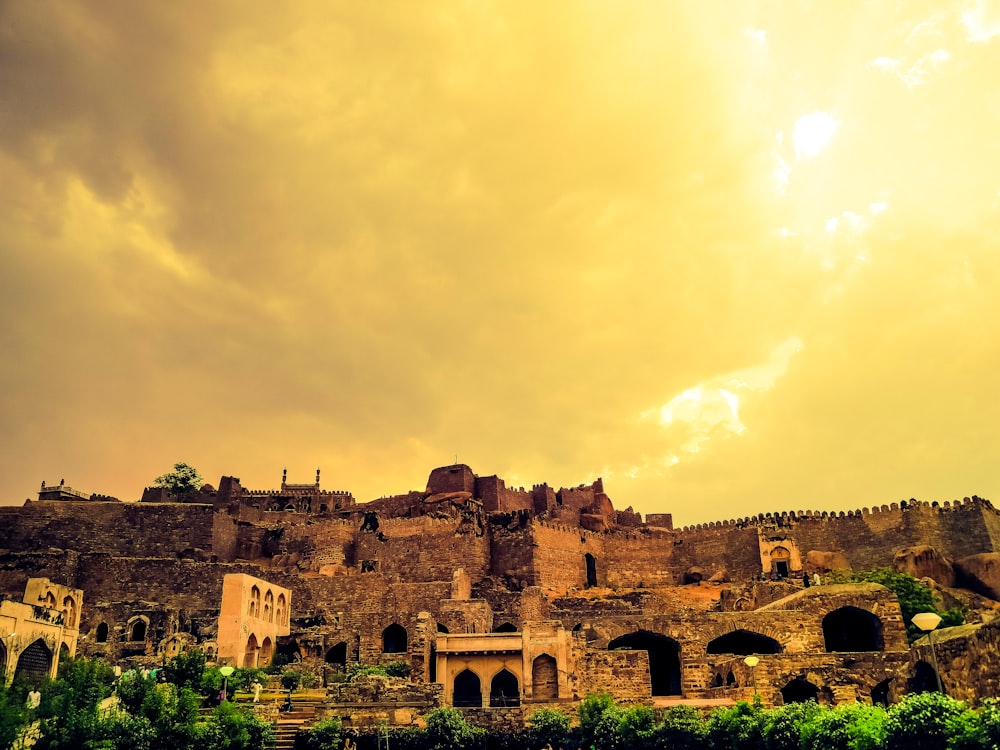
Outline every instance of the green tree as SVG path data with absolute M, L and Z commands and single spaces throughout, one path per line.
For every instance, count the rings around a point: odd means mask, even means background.
M 818 714 L 825 710 L 814 701 L 790 703 L 776 708 L 768 712 L 764 729 L 764 739 L 767 750 L 799 750 L 801 742 L 801 729 Z
M 283 688 L 287 691 L 292 691 L 298 688 L 302 680 L 301 672 L 290 670 L 284 672 L 281 676 L 280 681 Z
M 965 726 L 968 720 L 967 709 L 964 703 L 937 692 L 930 692 L 907 696 L 889 709 L 885 726 L 886 732 L 886 746 L 892 748 L 906 748 L 910 750 L 950 750 L 954 738 L 966 735 Z
M 761 707 L 760 698 L 756 696 L 753 704 L 742 701 L 732 708 L 718 709 L 712 712 L 707 722 L 706 735 L 709 745 L 716 750 L 761 750 L 765 749 L 764 736 L 764 728 L 766 721 L 766 714 Z
M 215 750 L 263 750 L 273 744 L 274 734 L 270 724 L 266 723 L 254 716 L 243 711 L 234 704 L 227 701 L 218 706 L 207 721 L 200 728 L 198 741 L 200 747 L 206 747 Z
M 460 712 L 453 708 L 444 707 L 431 710 L 425 717 L 427 746 L 428 750 L 454 750 L 458 748 L 476 748 L 480 746 L 484 731 L 468 724 Z
M 621 709 L 618 713 L 616 731 L 618 745 L 629 750 L 652 750 L 656 744 L 656 722 L 653 710 L 645 706 L 634 706 Z
M 206 656 L 203 651 L 196 649 L 182 652 L 171 658 L 163 668 L 163 676 L 166 681 L 181 687 L 188 687 L 192 689 L 200 688 L 205 670 Z
M 34 746 L 39 750 L 86 750 L 99 747 L 107 738 L 108 730 L 103 724 L 99 705 L 102 700 L 110 695 L 114 674 L 110 666 L 101 661 L 82 659 L 64 659 L 60 665 L 58 678 L 45 684 L 42 688 L 42 699 L 38 712 L 40 737 Z
M 605 734 L 609 719 L 609 715 L 615 715 L 617 707 L 609 693 L 603 692 L 587 695 L 578 707 L 579 725 L 579 731 L 582 742 L 586 745 L 596 744 L 600 735 Z
M 569 734 L 570 718 L 562 712 L 554 709 L 542 708 L 534 711 L 529 718 L 529 736 L 532 747 L 542 748 L 549 744 L 552 748 L 558 748 L 566 744 Z
M 171 496 L 180 496 L 200 489 L 203 483 L 201 476 L 195 468 L 183 462 L 174 463 L 174 470 L 158 477 L 154 481 L 154 485 L 165 489 Z
M 877 750 L 882 747 L 885 739 L 886 712 L 883 708 L 860 703 L 849 703 L 815 713 L 800 727 L 801 735 L 801 746 L 806 747 L 821 747 L 825 750 Z
M 0 679 L 0 747 L 5 748 L 13 747 L 15 742 L 27 725 L 30 717 L 25 705 L 26 694 L 24 690 L 4 686 L 3 679 Z
M 665 711 L 661 722 L 656 731 L 656 747 L 662 750 L 701 750 L 704 746 L 706 729 L 705 722 L 699 712 L 691 706 L 681 705 L 669 708 Z

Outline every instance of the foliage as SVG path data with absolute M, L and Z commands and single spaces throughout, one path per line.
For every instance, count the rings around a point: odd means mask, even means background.
M 242 691 L 249 692 L 252 688 L 253 683 L 256 681 L 265 686 L 268 676 L 265 670 L 258 668 L 246 667 L 236 669 L 229 679 L 229 684 Z
M 170 495 L 178 496 L 198 490 L 204 482 L 195 468 L 183 462 L 174 463 L 174 470 L 158 477 L 154 481 L 155 486 L 165 488 Z
M 34 746 L 40 750 L 71 750 L 93 747 L 95 740 L 103 739 L 106 733 L 102 725 L 98 704 L 110 694 L 114 675 L 111 667 L 102 661 L 81 659 L 65 659 L 60 664 L 58 678 L 45 684 L 42 689 L 42 700 L 38 710 L 40 737 Z
M 121 707 L 130 714 L 138 714 L 147 696 L 156 687 L 156 678 L 151 675 L 145 676 L 139 670 L 128 670 L 121 675 L 116 686 L 116 691 Z
M 186 686 L 180 687 L 171 683 L 156 684 L 146 696 L 138 713 L 138 717 L 148 721 L 158 745 L 176 750 L 187 750 L 196 747 L 198 738 L 196 731 L 196 725 L 200 700 L 193 690 Z
M 25 705 L 26 694 L 24 690 L 5 686 L 0 678 L 0 747 L 13 747 L 15 741 L 27 725 L 30 717 Z
M 753 704 L 742 701 L 732 708 L 718 709 L 712 712 L 707 722 L 706 735 L 709 745 L 716 750 L 759 750 L 764 747 L 764 728 L 766 721 L 766 713 L 762 709 L 759 696 L 756 696 Z
M 682 705 L 669 708 L 664 712 L 662 720 L 656 731 L 656 746 L 665 750 L 699 750 L 703 747 L 706 730 L 705 723 L 700 713 L 691 706 Z
M 312 728 L 298 731 L 295 738 L 295 750 L 336 750 L 340 747 L 342 727 L 340 719 L 332 718 L 316 723 Z
M 886 746 L 911 750 L 950 750 L 952 737 L 968 735 L 970 729 L 969 722 L 973 720 L 964 703 L 937 692 L 929 692 L 909 696 L 889 709 L 886 724 Z
M 824 710 L 814 701 L 806 701 L 787 704 L 770 711 L 764 729 L 764 739 L 767 750 L 799 750 L 801 742 L 801 728 Z
M 881 707 L 858 703 L 850 703 L 813 714 L 800 728 L 802 747 L 821 747 L 827 750 L 877 750 L 882 747 L 885 736 L 886 712 Z
M 942 616 L 942 626 L 947 627 L 962 624 L 964 620 L 964 612 L 960 607 L 943 611 L 936 609 L 932 592 L 928 585 L 906 573 L 896 572 L 889 568 L 882 567 L 871 571 L 854 572 L 836 571 L 829 576 L 829 580 L 834 583 L 861 582 L 871 582 L 881 584 L 895 593 L 899 601 L 909 640 L 911 643 L 924 633 L 912 623 L 912 617 L 921 612 L 934 612 Z
M 292 691 L 297 689 L 300 685 L 303 677 L 299 671 L 289 670 L 282 673 L 280 680 L 282 687 L 287 691 Z
M 583 743 L 588 745 L 596 744 L 597 735 L 602 731 L 601 723 L 606 723 L 606 715 L 615 712 L 616 706 L 610 694 L 602 692 L 587 695 L 578 707 L 579 725 L 579 732 Z
M 979 713 L 979 721 L 976 730 L 976 738 L 981 747 L 995 748 L 1000 747 L 1000 699 L 988 698 L 982 702 Z
M 618 745 L 629 750 L 653 750 L 656 742 L 656 720 L 652 709 L 644 706 L 636 706 L 623 709 L 618 713 L 616 731 Z
M 453 750 L 457 748 L 473 748 L 478 747 L 484 734 L 483 730 L 479 729 L 468 724 L 461 713 L 453 708 L 446 707 L 431 710 L 425 717 L 427 746 L 428 750 Z
M 570 718 L 565 714 L 555 709 L 541 708 L 533 712 L 529 719 L 530 728 L 529 732 L 530 742 L 533 747 L 540 748 L 548 745 L 554 748 L 558 748 L 566 743 L 569 736 Z
M 218 667 L 214 666 L 204 670 L 199 684 L 197 690 L 198 693 L 206 698 L 209 705 L 218 705 L 224 678 Z
M 348 668 L 346 673 L 348 681 L 356 677 L 364 675 L 379 675 L 383 676 L 409 678 L 411 671 L 411 666 L 409 662 L 401 661 L 394 661 L 381 665 L 363 665 L 359 663 L 352 663 Z
M 271 725 L 240 709 L 234 704 L 227 701 L 216 708 L 209 719 L 200 729 L 200 738 L 202 746 L 218 750 L 263 750 L 272 744 L 274 737 Z
M 185 651 L 171 658 L 163 668 L 162 672 L 165 680 L 180 687 L 188 687 L 194 689 L 200 688 L 206 664 L 206 656 L 204 652 L 197 649 Z

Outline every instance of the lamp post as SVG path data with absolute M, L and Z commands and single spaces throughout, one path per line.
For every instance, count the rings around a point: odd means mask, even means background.
M 235 671 L 233 666 L 227 666 L 220 667 L 219 671 L 222 675 L 224 679 L 224 682 L 221 695 L 221 702 L 227 701 L 228 691 L 227 693 L 228 685 L 228 677 Z
M 749 655 L 742 661 L 750 668 L 752 684 L 754 693 L 755 696 L 757 692 L 755 678 L 755 668 L 759 663 L 759 657 L 753 655 Z
M 933 633 L 935 629 L 940 623 L 942 618 L 935 613 L 931 612 L 917 613 L 910 621 L 921 630 L 928 633 L 928 638 L 932 660 L 932 664 L 935 672 L 938 693 L 944 693 L 933 642 Z

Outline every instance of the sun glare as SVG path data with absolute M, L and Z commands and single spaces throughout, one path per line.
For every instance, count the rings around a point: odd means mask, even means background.
M 818 111 L 800 117 L 796 122 L 792 138 L 797 160 L 814 157 L 824 150 L 829 145 L 841 122 L 828 113 Z

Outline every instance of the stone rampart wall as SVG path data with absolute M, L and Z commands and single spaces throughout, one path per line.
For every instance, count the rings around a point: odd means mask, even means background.
M 577 659 L 579 683 L 579 689 L 581 697 L 591 693 L 611 692 L 618 703 L 643 702 L 651 697 L 651 688 L 649 672 L 649 657 L 647 651 L 601 651 L 587 650 Z
M 377 532 L 363 531 L 357 537 L 356 558 L 363 571 L 367 565 L 373 565 L 381 574 L 396 580 L 421 581 L 450 581 L 455 568 L 464 568 L 474 581 L 489 572 L 489 541 L 484 528 L 480 525 L 481 517 L 470 512 L 456 517 L 440 518 L 429 516 L 413 518 L 380 519 Z

